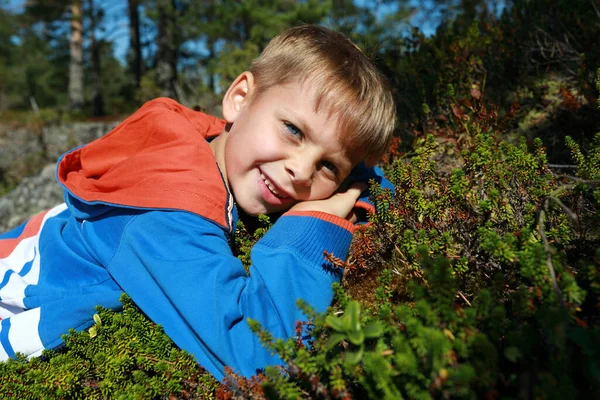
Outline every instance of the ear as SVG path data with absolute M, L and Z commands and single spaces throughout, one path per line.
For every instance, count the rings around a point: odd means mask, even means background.
M 224 119 L 228 122 L 231 123 L 235 121 L 239 115 L 244 105 L 249 102 L 251 96 L 254 91 L 254 82 L 252 73 L 248 71 L 245 71 L 237 77 L 228 89 L 223 99 L 222 106 L 222 111 Z

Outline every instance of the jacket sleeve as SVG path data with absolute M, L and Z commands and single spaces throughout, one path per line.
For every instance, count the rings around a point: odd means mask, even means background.
M 312 212 L 283 215 L 252 249 L 250 276 L 246 273 L 239 259 L 233 256 L 225 232 L 215 224 L 196 215 L 185 212 L 151 211 L 137 215 L 128 221 L 114 251 L 103 252 L 107 255 L 103 263 L 120 286 L 154 322 L 160 324 L 177 345 L 193 354 L 199 363 L 217 378 L 222 379 L 225 366 L 229 366 L 239 373 L 249 377 L 268 365 L 282 362 L 262 346 L 247 324 L 247 317 L 256 320 L 276 338 L 288 338 L 293 336 L 296 321 L 305 319 L 295 304 L 300 297 L 320 311 L 325 311 L 332 299 L 332 283 L 341 279 L 342 271 L 327 264 L 323 256 L 324 249 L 342 259 L 346 258 L 352 235 L 352 226 L 343 219 L 324 213 Z

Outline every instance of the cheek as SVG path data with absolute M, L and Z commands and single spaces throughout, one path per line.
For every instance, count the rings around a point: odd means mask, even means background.
M 323 182 L 313 186 L 311 193 L 310 200 L 317 200 L 329 198 L 339 187 L 336 183 L 332 182 Z
M 254 141 L 250 143 L 246 143 L 242 151 L 245 157 L 252 159 L 252 162 L 260 164 L 263 163 L 267 163 L 279 161 L 285 158 L 285 155 L 290 153 L 286 149 L 285 145 L 282 145 L 281 140 L 276 136 L 265 134 Z
M 236 134 L 229 137 L 225 147 L 225 157 L 227 168 L 240 168 L 247 164 L 251 163 L 251 161 L 255 156 L 256 143 L 245 136 L 240 132 L 236 132 Z

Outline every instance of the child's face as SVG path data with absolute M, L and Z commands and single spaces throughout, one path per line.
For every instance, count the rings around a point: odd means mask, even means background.
M 265 214 L 285 211 L 299 201 L 324 199 L 332 195 L 358 161 L 341 143 L 337 115 L 329 113 L 328 107 L 321 107 L 318 112 L 314 111 L 314 99 L 309 85 L 296 82 L 275 86 L 262 93 L 251 102 L 246 94 L 252 89 L 235 93 L 236 83 L 250 89 L 253 83 L 251 75 L 245 82 L 236 80 L 226 95 L 223 111 L 226 120 L 233 123 L 229 132 L 225 132 L 218 138 L 223 151 L 214 151 L 217 159 L 226 176 L 237 203 L 245 212 L 252 215 Z M 228 95 L 232 95 L 231 104 L 226 104 Z

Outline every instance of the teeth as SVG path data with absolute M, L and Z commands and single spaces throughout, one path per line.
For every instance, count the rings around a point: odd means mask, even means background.
M 266 178 L 264 174 L 261 173 L 260 175 L 261 179 L 265 182 L 265 184 L 269 189 L 276 197 L 283 198 L 287 197 L 280 194 L 277 191 L 273 186 L 271 182 Z

